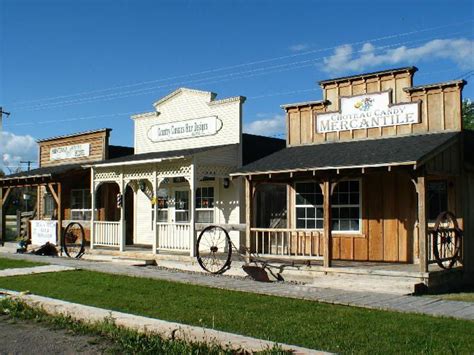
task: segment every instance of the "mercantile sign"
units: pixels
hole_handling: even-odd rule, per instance
[[[67,159],[71,159],[85,157],[89,156],[90,152],[90,143],[82,143],[84,144],[79,144],[66,146],[54,147],[50,149],[50,159],[51,161]]]
[[[371,128],[390,126],[406,125],[419,123],[419,102],[396,104],[392,104],[390,99],[391,91],[385,91],[380,93],[359,95],[350,97],[341,97],[340,102],[340,111],[315,114],[317,133],[322,133]]]
[[[153,125],[149,130],[147,134],[149,139],[153,142],[158,142],[207,136],[216,134],[222,127],[222,121],[215,116],[209,116],[211,117],[206,117],[163,124]]]

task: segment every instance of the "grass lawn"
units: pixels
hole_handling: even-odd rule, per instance
[[[216,289],[170,282],[85,271],[70,271],[57,273],[0,278],[0,287],[20,291],[31,291],[32,293],[89,305],[173,321],[203,326],[286,343],[335,352],[355,353],[474,353],[474,322],[398,313],[324,304],[314,302]]]
[[[441,298],[445,300],[461,301],[468,302],[474,302],[474,287],[472,286],[468,286],[455,292],[448,293],[436,295],[437,298]]]
[[[17,268],[33,267],[36,266],[46,265],[45,263],[33,262],[21,260],[10,259],[0,258],[0,270],[6,269]]]

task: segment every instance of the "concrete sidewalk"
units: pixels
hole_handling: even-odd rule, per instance
[[[62,258],[45,257],[32,255],[3,253],[0,248],[0,257],[36,261],[48,262],[52,264],[77,268],[107,273],[171,281],[237,291],[316,301],[332,304],[360,307],[372,309],[449,317],[459,319],[474,320],[474,303],[442,300],[435,297],[423,297],[370,292],[360,292],[318,287],[306,285],[298,285],[287,283],[266,283],[258,282],[245,278],[231,277],[223,275],[217,276],[199,273],[193,273],[162,269],[155,267],[139,267],[110,262],[101,262]]]

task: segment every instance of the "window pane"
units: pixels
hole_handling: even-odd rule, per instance
[[[345,231],[350,230],[350,224],[349,220],[340,220],[340,225],[339,227],[341,231]]]
[[[354,181],[350,181],[349,184],[349,190],[352,192],[358,192],[359,190],[359,181],[355,180]]]
[[[319,229],[323,229],[323,220],[319,219],[316,221],[316,228]]]
[[[305,228],[305,221],[302,219],[297,219],[296,227],[299,228]]]
[[[158,217],[157,222],[165,223],[168,222],[168,211],[166,210],[158,210]]]
[[[339,226],[339,220],[333,220],[332,223],[333,227],[332,228],[333,230],[338,231],[340,229]]]
[[[340,218],[349,218],[349,208],[340,208]]]
[[[213,223],[214,221],[214,212],[212,211],[196,211],[196,217],[197,223]]]
[[[305,218],[305,208],[297,208],[296,211],[297,212],[296,215],[298,219],[303,218]]]
[[[306,212],[307,216],[307,218],[314,219],[315,217],[315,209],[313,208],[307,208]]]
[[[189,217],[188,212],[178,212],[177,210],[176,215],[176,222],[187,222],[189,221]]]
[[[359,231],[359,221],[358,219],[354,219],[350,221],[350,227],[352,231]]]
[[[323,208],[317,208],[316,211],[316,217],[319,218],[323,218]]]
[[[355,207],[353,207],[348,210],[350,210],[349,213],[349,217],[353,219],[359,219],[359,208]]]
[[[359,193],[351,193],[349,199],[349,203],[352,204],[357,204],[355,205],[359,204]]]
[[[309,219],[305,222],[307,222],[307,228],[310,229],[314,229],[315,227],[315,220],[313,219]]]

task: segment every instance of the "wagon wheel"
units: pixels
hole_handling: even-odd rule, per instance
[[[444,269],[451,269],[457,261],[460,260],[460,256],[462,237],[462,231],[458,226],[456,218],[452,212],[443,212],[437,217],[433,233],[433,253],[436,261],[439,266]]]
[[[62,236],[62,246],[65,253],[68,257],[75,258],[81,258],[84,253],[85,249],[85,235],[83,227],[80,223],[74,222],[70,222],[67,226]],[[79,233],[75,232],[79,228]]]
[[[196,250],[198,263],[205,270],[214,274],[221,274],[228,270],[231,264],[232,246],[228,232],[224,228],[217,226],[207,226],[200,234],[198,238]]]

